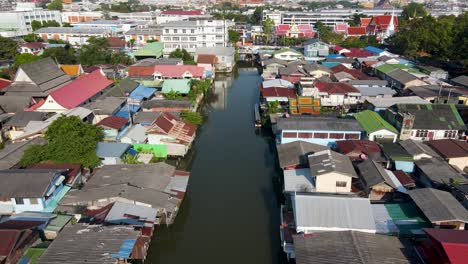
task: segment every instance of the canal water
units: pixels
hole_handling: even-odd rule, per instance
[[[158,264],[215,263],[232,264],[273,264],[282,262],[279,234],[279,203],[277,195],[279,176],[276,163],[274,143],[267,131],[261,131],[254,129],[253,107],[259,96],[258,84],[262,81],[255,68],[240,69],[235,73],[223,76],[218,75],[212,92],[205,107],[206,122],[200,129],[187,166],[191,173],[189,189],[175,222],[172,226],[161,228],[155,233],[147,259],[147,263]]]

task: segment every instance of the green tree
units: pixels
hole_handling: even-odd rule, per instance
[[[133,63],[133,59],[129,57],[126,53],[119,51],[120,52],[115,52],[111,54],[110,62],[115,65],[118,64],[122,64],[129,65]]]
[[[239,33],[237,31],[230,29],[229,28],[228,33],[229,42],[234,44],[238,42],[240,38],[239,35]]]
[[[61,0],[54,0],[47,6],[48,10],[59,10],[59,11],[63,10],[63,5]]]
[[[32,30],[35,31],[43,27],[42,24],[42,22],[35,20],[34,19],[31,23]]]
[[[11,60],[18,54],[17,47],[17,42],[9,38],[7,38],[0,36],[0,59],[5,60]]]
[[[281,111],[280,105],[278,101],[270,101],[272,102],[268,102],[268,106],[267,113],[268,115],[271,114],[282,112]]]
[[[128,41],[127,40],[127,45],[131,50],[133,48],[136,41],[137,40],[133,38]]]
[[[349,23],[350,26],[359,26],[361,22],[360,18],[364,18],[368,17],[367,15],[363,14],[353,14],[352,19]]]
[[[176,50],[172,51],[169,55],[170,58],[179,58],[183,60],[185,62],[183,63],[194,61],[194,57],[184,49],[180,49],[178,47]]]
[[[332,44],[338,44],[342,42],[343,40],[343,35],[339,34],[336,33],[331,30],[331,28],[323,24],[322,22],[318,21],[315,25],[316,29],[318,32],[318,37],[323,41]]]
[[[251,19],[250,23],[256,25],[260,25],[262,20],[263,20],[263,7],[256,7],[256,8],[252,16],[251,15]]]
[[[34,42],[38,41],[42,42],[43,40],[39,37],[37,36],[33,33],[29,34],[28,34],[23,37],[23,40],[26,42]]]
[[[197,125],[201,125],[203,122],[203,117],[200,113],[196,112],[186,111],[182,111],[180,115],[181,119],[186,122],[190,124]]]
[[[96,153],[97,142],[101,141],[103,137],[103,132],[101,128],[86,122],[82,122],[78,116],[61,116],[50,125],[45,133],[45,137],[49,144],[42,146],[34,146],[27,149],[21,159],[20,164],[25,167],[43,161],[50,161],[57,164],[82,164],[83,166],[92,168],[100,165],[100,160]]]
[[[164,94],[164,97],[169,100],[181,100],[182,98],[182,97],[179,92],[172,90],[168,93]]]
[[[146,43],[149,43],[160,42],[156,39],[150,39],[146,40]]]
[[[60,47],[48,48],[43,51],[43,53],[42,57],[51,57],[55,59],[58,63],[63,64],[75,64],[77,61],[77,57],[75,56],[75,52],[73,48],[72,48],[68,45],[64,46],[66,47]]]
[[[28,53],[23,53],[15,56],[14,61],[13,67],[16,69],[21,65],[28,63],[30,63],[38,60],[42,58],[41,57]]]
[[[414,18],[418,18],[427,16],[427,12],[423,4],[421,4],[413,2],[404,7],[401,15],[403,19],[408,20],[410,20]]]
[[[100,38],[92,37],[88,39],[88,44],[82,46],[78,53],[79,53],[78,58],[78,62],[86,66],[90,66],[98,64],[103,64],[110,63],[112,58],[111,51],[107,49],[108,43],[106,38]]]
[[[142,164],[144,163],[138,160],[138,156],[136,155],[132,155],[128,153],[127,154],[126,153],[122,159],[123,163],[126,164]]]
[[[263,30],[265,34],[271,34],[273,31],[275,24],[274,26],[274,22],[271,18],[267,18],[264,22],[263,20]]]

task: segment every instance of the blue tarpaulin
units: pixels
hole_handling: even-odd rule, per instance
[[[140,105],[134,104],[126,104],[114,115],[128,119],[129,117],[129,109],[130,111],[130,112],[135,113],[139,111],[141,107]]]
[[[333,59],[339,58],[343,58],[345,57],[339,54],[329,54],[331,55],[327,55],[326,58],[335,58]]]
[[[332,68],[338,65],[340,65],[340,63],[338,62],[321,62],[322,65],[328,68]]]
[[[130,255],[132,251],[136,241],[135,239],[128,239],[124,240],[119,250],[119,252],[112,254],[112,257],[115,258],[120,258],[125,259],[129,258]]]

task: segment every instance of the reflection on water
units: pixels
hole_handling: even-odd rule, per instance
[[[198,130],[198,136],[191,152],[183,163],[191,172],[188,192],[174,224],[170,228],[163,227],[156,231],[146,263],[166,263],[177,264],[181,263],[266,264],[279,263],[282,258],[279,237],[279,206],[277,194],[280,174],[276,163],[274,143],[268,131],[255,131],[253,120],[253,104],[258,101],[258,85],[261,79],[255,69],[242,69],[231,75],[217,75],[215,86],[204,110],[207,122]]]

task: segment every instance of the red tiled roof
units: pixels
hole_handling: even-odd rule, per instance
[[[348,27],[348,24],[346,23],[336,23],[335,26],[335,32],[346,32]]]
[[[351,85],[347,83],[339,82],[319,82],[315,84],[315,87],[321,92],[325,92],[329,94],[340,94],[355,93],[359,93],[359,90],[358,90]]]
[[[0,238],[1,236],[0,243],[0,257],[7,257],[14,252],[11,251],[13,250],[15,245],[21,234],[21,230],[0,230]]]
[[[276,31],[288,31],[290,29],[290,25],[284,24],[280,24],[275,26]]]
[[[130,66],[128,70],[129,77],[130,76],[149,76],[153,75],[154,71],[154,66]]]
[[[164,112],[159,115],[159,117],[155,120],[154,125],[156,126],[165,134],[172,136],[181,141],[186,143],[190,143],[194,138],[197,126],[190,124],[184,122],[180,120],[172,115]]]
[[[0,229],[11,229],[18,230],[33,229],[38,227],[44,224],[44,221],[36,221],[16,220],[7,220],[7,221],[0,223]]]
[[[346,49],[340,46],[336,45],[335,47],[334,45],[331,49],[338,52],[344,49]]]
[[[331,68],[332,72],[336,74],[336,73],[341,72],[345,72],[360,80],[364,80],[369,78],[371,76],[369,76],[362,72],[356,69],[350,69],[345,66],[341,64]]]
[[[193,77],[197,77],[199,78],[203,77],[204,69],[205,68],[194,65],[155,65],[154,68],[154,74],[160,73],[163,77],[168,78],[179,78],[183,77],[186,72],[190,72]]]
[[[67,170],[65,174],[66,177],[67,175],[66,183],[67,185],[72,184],[77,176],[81,171],[82,167],[80,164],[61,164],[41,163],[40,163],[32,165],[27,168],[30,169],[50,169]]]
[[[217,56],[212,54],[199,54],[197,58],[197,63],[206,64],[211,64],[213,65],[217,63]]]
[[[392,15],[380,15],[378,16],[374,16],[371,21],[373,21],[369,23],[372,23],[376,25],[382,25],[386,26],[390,23]],[[394,24],[397,25],[398,25],[398,19],[395,15],[394,20]]]
[[[362,49],[356,48],[349,48],[350,52],[348,53],[346,53],[342,54],[346,57],[354,58],[359,57],[369,57],[374,55],[373,53]]]
[[[120,129],[124,127],[128,122],[129,121],[125,118],[117,116],[108,116],[100,121],[100,122],[96,124],[99,126],[103,126],[119,130]]]
[[[12,82],[12,81],[2,78],[0,78],[0,91],[9,86]]]
[[[360,18],[360,25],[363,27],[367,27],[368,24],[369,26],[370,21],[371,23],[372,18]]]
[[[30,43],[25,43],[21,44],[22,47],[26,47],[32,49],[39,48],[43,48],[45,47],[44,43],[40,42],[28,42]]]
[[[366,27],[348,27],[347,30],[347,34],[350,35],[356,35],[360,36],[361,35],[365,35],[366,33]]]
[[[395,176],[400,182],[403,186],[414,185],[415,183],[415,181],[406,173],[400,170],[396,170],[392,172]]]
[[[202,15],[202,11],[200,10],[166,10],[161,12],[162,15],[188,15],[192,16],[197,15]]]
[[[286,97],[288,98],[297,97],[297,95],[295,91],[293,89],[287,88],[272,87],[270,88],[261,88],[261,92],[263,97]]]
[[[443,139],[441,140],[436,140],[428,141],[427,144],[445,158],[449,158],[468,157],[468,142],[466,141],[461,141],[450,139]]]
[[[376,142],[367,140],[344,140],[340,141],[337,141],[336,143],[340,153],[345,154],[352,153],[350,152],[368,153],[366,154],[373,153],[380,153],[381,151],[380,147],[379,146]]]

